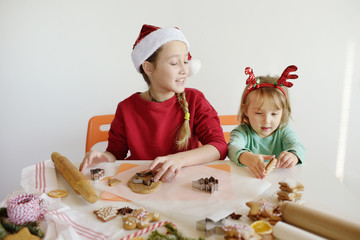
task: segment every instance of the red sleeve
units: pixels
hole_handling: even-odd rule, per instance
[[[119,103],[116,111],[114,119],[111,124],[111,126],[109,132],[108,142],[108,146],[106,150],[111,153],[114,154],[117,160],[124,160],[127,155],[129,148],[128,149],[127,139],[124,122],[124,118],[123,114],[121,110],[121,103]]]
[[[216,111],[201,92],[196,90],[198,93],[195,101],[189,100],[193,106],[195,110],[194,115],[194,121],[195,133],[201,143],[204,145],[208,144],[214,146],[219,151],[220,155],[220,159],[225,159],[227,155],[227,144],[224,137],[223,130],[220,124],[220,120]],[[190,112],[193,112],[190,107],[189,105]]]

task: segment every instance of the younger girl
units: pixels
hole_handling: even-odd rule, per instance
[[[295,133],[288,125],[291,112],[287,87],[292,87],[292,83],[287,81],[287,79],[295,79],[299,76],[288,74],[298,69],[293,65],[286,68],[280,78],[268,77],[259,77],[255,78],[251,68],[245,68],[245,74],[250,75],[246,82],[247,85],[242,96],[238,117],[242,123],[233,130],[232,130],[228,147],[228,153],[231,160],[239,165],[245,165],[258,178],[263,179],[265,176],[265,166],[264,161],[269,161],[275,156],[278,160],[276,167],[289,168],[297,164],[301,164],[304,159],[305,154],[305,150],[302,144],[298,141]]]
[[[154,160],[149,168],[158,172],[153,181],[170,179],[178,173],[182,167],[204,163],[226,158],[227,147],[217,113],[200,91],[184,87],[189,73],[189,65],[191,58],[189,51],[189,44],[183,33],[176,28],[160,28],[148,25],[144,25],[134,45],[132,53],[132,59],[136,69],[141,74],[148,85],[148,91],[135,93],[118,104],[115,116],[109,131],[108,145],[106,153],[91,151],[86,154],[80,168],[81,172],[90,165],[105,161],[112,161],[124,159],[131,160]],[[200,141],[202,146],[198,147]]]

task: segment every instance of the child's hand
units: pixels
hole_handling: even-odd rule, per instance
[[[86,153],[84,158],[79,168],[80,172],[84,172],[87,167],[93,166],[99,163],[104,162],[111,162],[112,160],[112,156],[110,156],[107,154],[103,152],[95,151],[90,151]]]
[[[277,166],[275,167],[285,168],[289,168],[295,166],[298,162],[298,157],[293,153],[284,151],[279,154],[278,159]]]
[[[158,171],[154,178],[154,181],[157,182],[158,180],[165,181],[169,179],[173,180],[174,181],[176,176],[180,171],[182,167],[182,162],[180,158],[175,154],[174,155],[170,155],[162,157],[158,157],[154,159],[154,161],[149,165],[150,170]]]
[[[239,162],[247,166],[251,172],[255,175],[256,178],[263,179],[265,178],[265,166],[264,161],[266,160],[270,160],[274,157],[276,156],[272,155],[268,155],[256,154],[249,152],[245,152],[241,154],[239,158]]]

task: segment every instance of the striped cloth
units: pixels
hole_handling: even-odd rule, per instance
[[[22,170],[21,182],[21,186],[25,192],[30,193],[46,193],[53,190],[57,190],[59,188],[55,168],[51,160],[47,160],[42,162],[39,162],[31,166],[27,167]]]

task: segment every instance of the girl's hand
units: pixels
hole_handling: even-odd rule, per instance
[[[83,172],[85,171],[87,167],[93,166],[99,164],[97,163],[106,162],[110,162],[114,161],[115,157],[111,153],[107,152],[106,153],[97,151],[90,151],[86,153],[84,158],[79,168],[80,171]]]
[[[298,157],[293,153],[284,151],[279,154],[278,159],[277,166],[275,167],[285,168],[289,168],[295,166],[298,162]]]
[[[176,176],[180,171],[183,166],[182,161],[175,153],[174,155],[170,155],[162,157],[159,157],[155,158],[153,162],[149,165],[150,170],[157,171],[157,173],[154,178],[155,183],[156,182],[160,180],[165,181],[171,178],[171,181],[174,181]]]
[[[272,155],[268,155],[256,154],[249,152],[245,152],[241,154],[239,158],[239,162],[245,165],[246,165],[256,178],[260,179],[264,179],[265,177],[265,166],[264,161],[266,160],[270,160],[274,157],[276,156]]]

